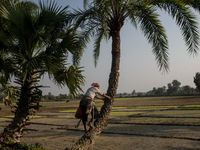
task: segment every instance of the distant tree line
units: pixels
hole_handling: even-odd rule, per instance
[[[154,86],[153,90],[148,91],[146,94],[147,96],[151,95],[160,96],[166,96],[181,95],[192,95],[200,93],[198,92],[200,91],[196,88],[191,87],[188,85],[182,86],[181,88],[181,82],[180,82],[177,80],[173,80],[172,83],[168,83],[166,88],[166,86],[155,88]]]
[[[125,93],[119,93],[118,92],[117,97],[126,97],[143,96],[168,96],[185,95],[195,95],[200,94],[200,74],[198,71],[195,75],[194,80],[194,82],[196,86],[196,88],[191,87],[188,85],[182,86],[181,88],[181,82],[177,81],[179,80],[174,80],[170,83],[167,84],[167,88],[166,86],[158,87],[159,88],[153,87],[153,89],[147,92],[137,92],[134,90],[133,89],[132,93],[128,93],[124,92]]]
[[[196,88],[191,87],[188,85],[186,85],[181,87],[181,82],[177,81],[179,80],[174,80],[170,83],[167,84],[167,88],[166,86],[158,87],[159,88],[153,87],[153,89],[147,92],[136,92],[134,89],[131,94],[126,92],[122,93],[119,93],[115,96],[118,97],[125,97],[144,96],[167,96],[186,95],[195,95],[200,94],[200,73],[198,72],[195,74],[194,81]],[[53,95],[50,91],[47,95],[43,95],[41,101],[64,101],[72,98],[70,96],[69,94],[60,94],[57,96]],[[2,100],[7,96],[1,89],[0,91],[0,102],[4,101]],[[73,98],[77,99],[80,99],[83,95],[84,94],[80,94]]]
[[[48,94],[42,96],[41,102],[42,101],[63,101],[71,99],[71,96],[68,94],[60,94],[57,96],[53,95],[50,91]],[[3,102],[3,98],[4,100],[7,96],[7,94],[6,94],[0,90],[0,102]],[[84,94],[80,94],[76,96],[75,95],[74,99],[80,99],[83,95]],[[15,101],[15,99],[12,100]]]
[[[48,94],[43,96],[41,101],[64,101],[70,99],[71,99],[70,95],[66,94],[60,94],[57,96],[51,94],[53,93],[49,92]],[[80,94],[76,96],[73,98],[77,99],[81,98],[83,95],[84,94]]]

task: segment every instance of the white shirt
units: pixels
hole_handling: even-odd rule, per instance
[[[100,95],[104,96],[103,95],[103,93],[96,87],[90,87],[86,92],[84,96],[88,96],[92,98],[93,100],[97,94]]]

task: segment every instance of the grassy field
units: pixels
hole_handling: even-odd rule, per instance
[[[200,97],[194,96],[178,96],[174,97],[164,97],[120,98],[116,98],[108,121],[109,122],[108,126],[104,129],[99,141],[97,139],[94,149],[97,150],[103,149],[108,150],[121,150],[125,148],[132,150],[158,150],[162,149],[167,150],[176,149],[197,150],[200,146],[200,131]],[[68,102],[64,101],[58,102],[40,102],[42,106],[35,116],[30,116],[30,124],[27,128],[28,132],[23,136],[22,142],[30,144],[39,143],[51,150],[62,150],[66,148],[67,145],[69,147],[73,144],[83,135],[83,124],[80,125],[79,129],[74,128],[78,121],[74,116],[77,108],[79,105],[79,100],[72,100]],[[10,122],[14,115],[9,111],[14,110],[4,106],[4,104],[0,103],[2,110],[0,113],[0,130],[2,131],[5,126]],[[103,104],[103,100],[96,100],[96,105],[100,111]]]
[[[141,119],[145,117],[145,122],[149,122],[147,121],[147,117],[151,119],[152,121],[151,117],[157,120],[165,118],[164,120],[170,119],[173,118],[189,118],[187,119],[193,118],[197,119],[200,115],[200,97],[194,96],[176,96],[174,97],[147,97],[137,98],[139,97],[131,98],[116,98],[110,115],[110,119],[112,119],[112,123],[114,118],[117,118],[118,123],[120,119],[122,116],[124,120],[127,116],[128,119],[125,120],[130,120],[131,124],[132,123],[131,118],[140,117]],[[37,117],[39,117],[39,113],[42,112],[48,112],[61,113],[65,114],[66,112],[66,115],[62,115],[62,117],[70,118],[74,118],[74,115],[78,106],[79,106],[79,100],[71,100],[68,102],[64,101],[54,102],[41,102],[40,105],[42,105],[39,112],[38,111]],[[13,117],[12,116],[9,112],[5,115],[1,115],[3,111],[10,111],[14,109],[15,108],[10,108],[3,105],[5,104],[1,103],[0,104],[1,109],[2,107],[2,111],[0,111],[0,115],[3,117],[0,117],[0,121],[2,121],[5,116],[6,116],[6,120]],[[97,106],[99,111],[100,111],[102,104],[103,106],[103,101],[101,100],[95,100],[96,106]],[[40,117],[45,117],[46,116],[42,116]]]
[[[154,98],[150,97],[144,98],[124,98],[116,99],[110,115],[110,123],[126,123],[149,124],[160,124],[193,125],[200,125],[200,98],[195,96],[196,97],[158,97]],[[74,117],[74,112],[75,114],[76,109],[70,109],[72,110],[67,110],[57,111],[59,112],[68,113],[72,113],[71,117],[68,114],[68,118],[72,118]],[[102,101],[98,100],[97,99],[96,104],[98,107],[99,112],[101,108],[100,106],[103,105]],[[73,103],[69,102],[69,105],[76,103],[75,100]]]

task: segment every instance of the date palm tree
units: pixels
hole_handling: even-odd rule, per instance
[[[8,6],[1,3],[0,6],[1,21],[4,23],[1,27],[0,39],[1,47],[0,49],[2,54],[0,58],[0,62],[4,65],[0,67],[0,74],[6,77],[8,82],[13,76],[16,82],[19,86],[17,89],[18,100],[13,121],[6,127],[1,135],[1,143],[8,135],[12,138],[14,142],[19,142],[24,128],[29,118],[29,109],[39,109],[40,105],[39,104],[42,93],[40,89],[43,86],[37,84],[46,73],[52,81],[60,87],[67,86],[71,95],[73,96],[79,93],[84,82],[84,78],[82,75],[82,68],[67,64],[66,60],[67,60],[68,53],[72,53],[76,66],[78,62],[80,54],[83,49],[81,42],[78,41],[79,37],[71,28],[69,25],[71,18],[67,7],[63,8],[59,7],[55,2],[46,3],[40,2],[38,7],[34,3],[28,2],[20,2],[18,3],[12,3]]]
[[[84,10],[76,10],[75,13],[77,16],[76,24],[75,27],[81,27],[85,31],[83,34],[85,40],[89,40],[92,37],[94,37],[94,56],[95,64],[96,66],[100,51],[100,44],[103,39],[112,39],[112,59],[111,70],[109,78],[109,83],[107,93],[112,99],[111,101],[107,99],[104,102],[104,104],[101,109],[100,116],[94,123],[95,128],[90,130],[70,149],[88,149],[95,140],[107,124],[107,121],[112,108],[118,85],[121,49],[120,44],[120,32],[123,26],[125,21],[128,21],[135,27],[139,26],[141,28],[142,32],[148,41],[152,46],[152,51],[155,57],[158,67],[160,71],[169,72],[168,43],[168,42],[164,27],[161,25],[161,21],[159,20],[157,10],[162,10],[169,14],[174,20],[175,18],[176,23],[180,28],[183,37],[188,48],[188,52],[193,54],[197,54],[199,44],[199,40],[198,29],[196,19],[191,9],[192,7],[199,11],[200,2],[196,0],[183,1],[181,0],[94,0],[90,2],[89,0],[84,0]]]

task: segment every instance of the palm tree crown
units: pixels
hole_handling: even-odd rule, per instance
[[[11,124],[6,127],[1,135],[4,140],[6,136],[10,136],[15,142],[19,142],[22,132],[27,120],[29,119],[30,109],[39,109],[39,103],[43,92],[39,89],[43,86],[38,84],[41,78],[41,77],[48,73],[50,79],[53,79],[54,83],[62,87],[67,85],[69,89],[70,94],[74,96],[79,93],[84,82],[84,76],[80,73],[82,73],[81,67],[76,67],[72,65],[68,67],[66,62],[69,51],[74,55],[82,52],[83,48],[79,41],[79,36],[73,31],[69,25],[71,18],[69,12],[67,11],[68,7],[63,8],[59,7],[52,1],[46,5],[40,1],[38,6],[33,3],[29,2],[10,3],[10,5],[0,4],[1,20],[4,23],[1,25],[0,44],[2,45],[0,48],[3,53],[0,57],[0,62],[5,65],[0,66],[0,74],[4,76],[7,81],[14,75],[15,83],[21,85],[17,89],[18,100],[14,118]],[[76,66],[78,65],[79,57],[81,54],[74,56],[74,63],[76,60]]]
[[[95,45],[94,52],[95,66],[99,55],[100,47],[100,43],[104,37],[104,39],[108,39],[110,36],[114,39],[113,35],[120,30],[123,26],[125,21],[130,21],[134,27],[139,26],[150,44],[152,44],[152,51],[156,58],[159,69],[165,71],[169,71],[168,45],[168,42],[164,27],[161,24],[160,20],[158,19],[158,15],[156,11],[159,9],[163,10],[170,14],[175,20],[177,25],[179,26],[187,46],[190,53],[197,54],[199,43],[198,29],[196,19],[189,5],[198,10],[199,8],[196,1],[185,1],[185,2],[178,0],[95,0],[88,4],[89,0],[84,0],[84,5],[86,9],[77,11],[76,12],[79,17],[77,21],[77,26],[85,27],[86,33],[84,34],[86,39],[91,35],[95,35]]]
[[[45,6],[45,4],[41,2],[39,4],[39,8],[35,5],[26,2],[22,2],[15,5],[10,9],[9,9],[2,5],[1,7],[2,17],[6,21],[7,25],[4,29],[5,34],[2,34],[1,39],[3,45],[2,50],[6,51],[8,55],[1,59],[5,64],[5,57],[11,62],[12,66],[6,64],[7,68],[10,66],[12,70],[12,75],[23,80],[28,79],[35,73],[41,76],[48,72],[50,78],[53,77],[53,81],[60,86],[69,85],[70,88],[76,82],[76,87],[69,89],[71,94],[77,94],[78,90],[81,90],[80,85],[83,84],[83,77],[79,76],[74,76],[74,80],[68,80],[64,79],[61,81],[59,77],[57,71],[61,75],[65,74],[66,79],[68,75],[66,73],[70,71],[77,71],[77,73],[82,72],[77,70],[72,66],[70,67],[71,69],[66,68],[66,60],[69,52],[74,53],[78,48],[78,35],[75,34],[72,29],[66,27],[69,21],[69,13],[67,10],[68,6],[63,9],[55,4],[50,2],[49,6]],[[4,66],[1,67],[2,71],[5,70]],[[79,51],[83,49],[80,46]]]

